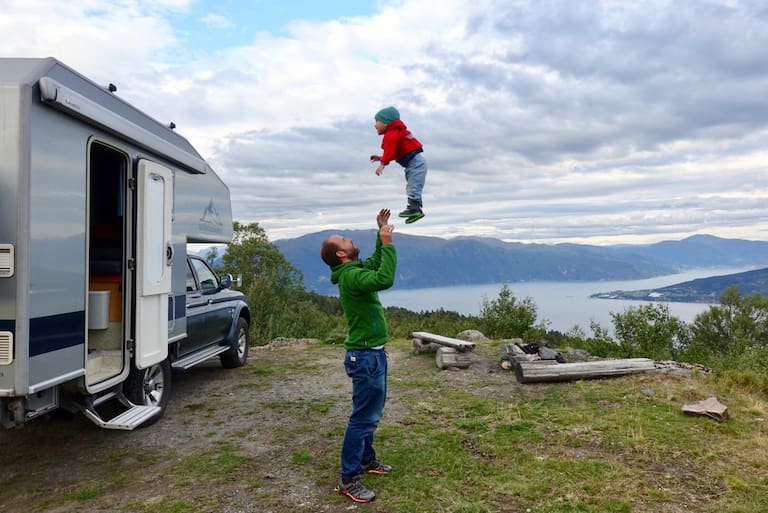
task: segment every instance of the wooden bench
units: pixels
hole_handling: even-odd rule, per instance
[[[418,353],[432,351],[436,351],[436,364],[438,368],[443,369],[450,367],[467,368],[471,362],[469,353],[475,350],[475,343],[426,332],[412,332],[414,351]]]

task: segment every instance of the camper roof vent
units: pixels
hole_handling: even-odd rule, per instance
[[[13,276],[14,272],[14,253],[12,244],[0,244],[0,278]]]
[[[10,365],[13,360],[13,333],[5,331],[0,331],[0,365]]]

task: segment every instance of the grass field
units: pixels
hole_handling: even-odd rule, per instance
[[[717,376],[685,378],[655,373],[577,382],[522,385],[498,365],[499,342],[480,342],[468,369],[438,371],[432,354],[413,354],[410,341],[396,339],[389,344],[390,371],[388,404],[375,441],[380,458],[395,468],[390,476],[366,475],[362,480],[378,494],[373,504],[356,505],[333,490],[338,478],[340,443],[350,406],[350,386],[341,364],[343,348],[321,343],[254,349],[247,367],[225,371],[214,363],[175,377],[174,394],[166,416],[155,425],[128,433],[106,432],[79,418],[31,424],[23,430],[0,433],[0,511],[8,512],[285,513],[289,512],[472,513],[675,512],[764,513],[768,504],[768,400]],[[729,421],[681,414],[681,405],[712,396],[729,407]]]

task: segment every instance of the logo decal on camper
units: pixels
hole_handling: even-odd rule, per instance
[[[218,210],[215,205],[212,198],[204,211],[202,216],[199,220],[203,223],[217,226],[223,226]]]

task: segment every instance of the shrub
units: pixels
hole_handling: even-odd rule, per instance
[[[414,331],[426,331],[452,337],[465,329],[478,329],[480,321],[477,317],[463,315],[456,312],[440,309],[433,311],[423,311],[418,313],[399,307],[389,307],[385,309],[390,337],[409,338]]]
[[[696,317],[691,328],[692,336],[692,344],[695,350],[703,354],[708,353],[721,356],[726,356],[743,352],[747,347],[762,347],[768,340],[768,299],[763,298],[760,294],[741,296],[736,287],[731,287],[721,295],[721,305],[711,307],[705,312]]]
[[[543,326],[534,327],[537,316],[536,307],[531,298],[527,297],[519,301],[505,283],[499,292],[498,297],[493,300],[483,299],[480,312],[481,331],[490,338],[520,338],[531,340],[542,336],[545,331]]]
[[[624,357],[645,357],[663,360],[674,358],[681,347],[688,339],[684,323],[675,317],[671,316],[667,305],[651,303],[647,305],[629,307],[622,313],[612,313],[615,332],[620,347]]]

